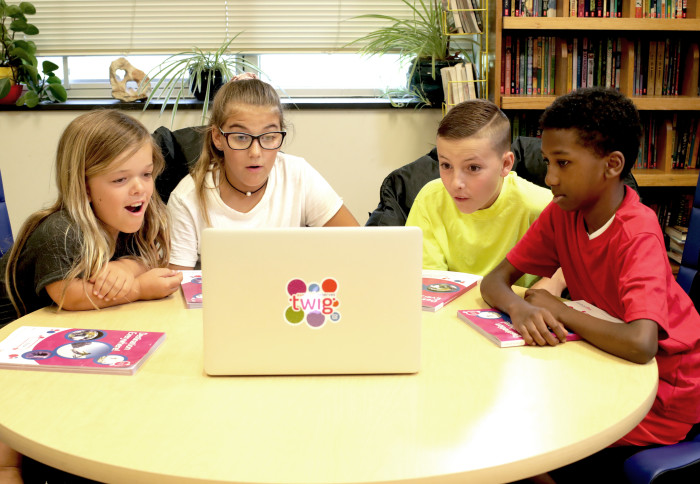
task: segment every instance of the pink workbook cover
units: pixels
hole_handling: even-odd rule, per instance
[[[15,330],[0,343],[0,368],[78,372],[89,372],[123,374],[133,374],[165,339],[165,332],[139,331],[21,326]]]
[[[479,309],[475,310],[458,310],[458,317],[500,347],[505,347],[524,346],[525,342],[521,335],[513,328],[510,317],[505,313],[492,309]],[[582,339],[576,334],[569,332],[567,336],[567,341],[573,341]]]
[[[201,308],[203,300],[202,293],[202,270],[182,270],[183,278],[181,285],[187,308]]]
[[[476,286],[482,278],[481,276],[465,273],[450,271],[428,270],[423,270],[422,275],[422,310],[434,312],[439,310],[447,304]]]

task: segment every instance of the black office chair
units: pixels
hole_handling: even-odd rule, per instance
[[[626,460],[624,467],[627,478],[633,484],[638,484],[688,482],[697,482],[700,475],[700,424],[696,424],[684,441],[676,444],[645,450],[634,455]],[[698,261],[700,254],[700,179],[695,190],[693,206],[690,217],[690,221],[677,281],[685,291],[689,294],[695,305],[696,309],[700,308],[700,278],[698,274]]]
[[[171,192],[184,177],[189,174],[189,170],[197,161],[201,152],[204,136],[204,127],[192,127],[184,128],[173,131],[165,127],[159,127],[152,135],[162,152],[165,162],[165,170],[156,178],[155,187],[162,200],[167,203]]]
[[[4,191],[1,174],[0,176],[0,256],[1,256],[10,249],[13,243],[13,236],[7,206],[6,204]]]

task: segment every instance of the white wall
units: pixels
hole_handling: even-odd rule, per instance
[[[440,109],[387,109],[373,110],[354,109],[340,110],[295,110],[291,107],[286,113],[290,133],[284,147],[284,151],[306,158],[329,182],[344,199],[347,206],[362,225],[366,222],[368,215],[377,205],[379,189],[382,180],[390,171],[425,154],[434,146],[435,132],[441,116]],[[54,165],[55,152],[59,137],[69,122],[85,111],[32,111],[12,112],[0,112],[0,166],[12,227],[15,235],[28,215],[56,200]],[[168,126],[170,122],[169,114],[159,117],[159,111],[128,111],[153,131],[162,125]],[[174,129],[198,124],[198,111],[179,110]]]

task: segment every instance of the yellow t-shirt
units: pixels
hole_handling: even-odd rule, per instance
[[[413,204],[405,225],[421,227],[423,234],[423,268],[428,269],[448,270],[481,275],[486,275],[500,263],[552,199],[551,191],[522,179],[513,171],[505,177],[499,196],[491,207],[468,214],[461,213],[439,178],[423,186]],[[536,280],[535,276],[525,275],[515,283],[528,287]]]

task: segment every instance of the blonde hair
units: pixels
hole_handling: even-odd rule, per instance
[[[6,291],[19,316],[27,312],[17,288],[16,272],[20,254],[30,236],[45,219],[56,212],[65,211],[79,232],[80,256],[63,280],[67,282],[77,278],[88,280],[103,270],[115,251],[115,241],[108,234],[94,213],[87,193],[86,182],[88,178],[106,172],[114,160],[123,155],[131,156],[147,143],[151,143],[153,150],[153,178],[161,173],[164,167],[164,160],[160,151],[147,130],[140,122],[125,114],[115,110],[100,110],[83,114],[72,121],[64,131],[59,141],[56,159],[56,180],[58,191],[58,198],[52,206],[31,215],[23,225],[11,250],[5,271]],[[126,246],[135,253],[131,255],[149,268],[166,267],[170,253],[170,244],[165,206],[155,189],[147,207],[141,228],[133,234],[124,234]],[[62,305],[68,284],[64,284],[59,309]],[[67,228],[64,238],[73,229]]]
[[[491,101],[482,99],[476,99],[463,102],[453,107],[442,119],[438,128],[437,136],[446,139],[458,140],[472,137],[485,138],[489,139],[494,150],[500,154],[510,151],[510,123],[506,115]]]
[[[207,209],[207,190],[218,189],[221,182],[221,172],[224,168],[224,155],[213,143],[213,132],[221,127],[228,117],[235,116],[242,105],[267,106],[278,111],[280,120],[280,129],[285,130],[283,110],[279,97],[273,87],[269,84],[257,79],[231,80],[219,89],[214,98],[209,122],[204,133],[202,152],[191,172],[195,185],[199,209],[207,225],[211,226],[210,220]],[[206,177],[210,171],[214,182],[213,186],[206,186]]]

